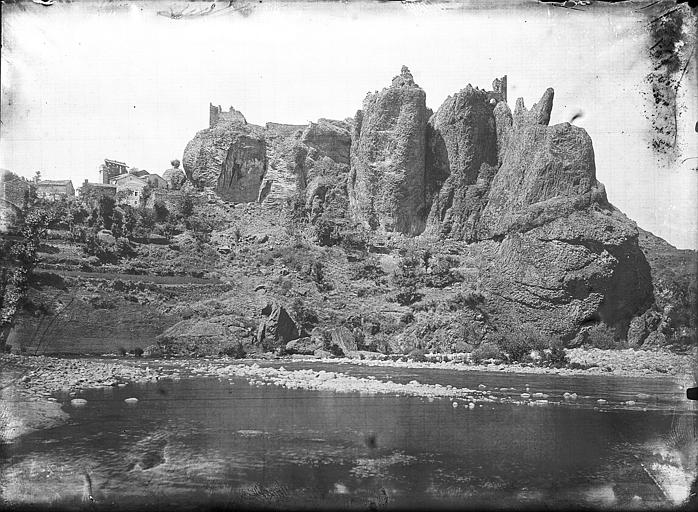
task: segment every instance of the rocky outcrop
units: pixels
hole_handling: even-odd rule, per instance
[[[435,114],[429,119],[427,160],[429,164],[426,170],[428,183],[438,183],[441,177],[445,177],[443,184],[434,198],[428,221],[429,229],[442,235],[465,240],[472,240],[474,229],[483,206],[483,198],[488,189],[497,164],[497,130],[494,114],[496,101],[486,93],[469,85],[454,96],[448,97]]]
[[[189,179],[198,186],[211,187],[224,199],[236,203],[257,201],[269,204],[282,204],[298,193],[302,194],[314,180],[345,178],[349,170],[350,128],[348,122],[323,119],[309,125],[296,125],[268,123],[264,127],[248,124],[241,113],[231,108],[229,112],[222,112],[220,107],[211,107],[210,127],[198,133],[185,149],[183,160],[184,168]]]
[[[182,169],[180,169],[180,161],[175,159],[176,160],[171,161],[172,168],[165,170],[162,176],[166,183],[168,189],[173,190],[179,190],[182,186],[186,180],[186,175]]]
[[[424,229],[424,182],[426,129],[427,113],[424,91],[415,83],[409,70],[404,65],[400,74],[394,78],[391,86],[373,94],[368,94],[363,103],[363,109],[356,113],[351,149],[351,168],[348,189],[351,212],[355,219],[374,229],[412,234],[419,234]]]
[[[219,119],[215,117],[215,124],[197,133],[193,140],[188,143],[184,151],[183,166],[188,178],[196,185],[214,187],[217,193],[222,197],[236,203],[253,201],[257,200],[261,183],[265,172],[266,150],[264,131],[260,127],[247,124],[241,114]]]
[[[179,322],[168,329],[157,337],[157,346],[148,348],[149,352],[175,356],[215,356],[227,352],[232,347],[240,343],[241,338],[247,334],[239,329],[230,329],[225,325],[214,321],[195,318],[191,318]]]
[[[257,335],[257,343],[264,351],[272,351],[279,348],[285,348],[288,342],[295,340],[301,337],[302,330],[296,322],[291,317],[283,306],[277,303],[272,304],[268,304],[263,308],[262,313],[268,317],[260,323]]]
[[[485,199],[486,203],[475,229],[475,239],[496,241],[489,264],[488,288],[503,309],[507,309],[516,316],[564,339],[584,339],[584,331],[599,324],[614,329],[618,338],[625,338],[632,318],[646,310],[652,302],[652,288],[649,266],[637,243],[637,229],[634,223],[607,202],[604,187],[596,180],[593,146],[586,130],[564,123],[548,127],[554,92],[549,88],[540,100],[529,112],[518,99],[511,129],[504,129],[506,139],[500,147],[505,148],[501,166],[494,176]]]

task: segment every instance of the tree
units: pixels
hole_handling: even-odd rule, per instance
[[[193,200],[190,194],[185,194],[182,199],[181,206],[181,214],[184,218],[188,218],[193,212],[194,207]]]
[[[26,298],[28,288],[37,260],[37,249],[45,237],[50,224],[54,219],[51,210],[46,210],[40,206],[32,205],[25,210],[18,226],[18,236],[12,240],[4,241],[2,249],[2,271],[0,275],[0,349],[4,349],[6,341]]]
[[[113,215],[114,211],[115,203],[114,199],[108,196],[103,195],[99,197],[98,210],[98,216],[100,224],[106,229],[111,229],[113,222]]]

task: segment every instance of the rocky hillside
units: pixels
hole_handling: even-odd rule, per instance
[[[434,114],[426,108],[426,95],[405,66],[389,87],[367,96],[351,127],[345,123],[324,121],[336,130],[323,130],[324,147],[315,146],[317,156],[308,163],[309,132],[322,130],[322,124],[284,132],[276,127],[254,128],[266,134],[266,158],[257,157],[231,170],[198,148],[201,138],[230,155],[242,151],[237,138],[232,144],[230,136],[251,130],[241,116],[199,133],[185,151],[185,168],[193,181],[207,177],[205,184],[218,186],[243,177],[245,167],[265,163],[247,197],[257,195],[260,202],[310,192],[306,205],[314,200],[317,161],[326,162],[323,178],[342,185],[349,159],[348,179],[341,193],[347,195],[349,219],[372,231],[472,243],[482,255],[481,285],[501,314],[516,324],[523,321],[573,344],[582,343],[590,330],[608,330],[616,340],[627,339],[630,323],[654,304],[650,268],[639,246],[637,226],[607,202],[604,186],[597,181],[592,140],[583,128],[564,123],[548,127],[555,92],[549,88],[529,111],[519,98],[512,113],[497,80],[490,92],[469,86],[447,98]]]
[[[115,262],[88,262],[79,241],[58,239],[42,257],[42,270],[60,275],[67,285],[57,293],[63,304],[78,296],[85,308],[62,325],[54,345],[65,347],[87,337],[95,343],[94,323],[104,326],[104,338],[176,354],[208,354],[287,350],[294,353],[422,350],[510,355],[523,348],[548,350],[552,345],[614,347],[684,347],[695,343],[696,252],[678,250],[641,229],[607,201],[604,186],[597,181],[592,140],[584,129],[567,123],[549,126],[555,91],[548,89],[530,110],[518,99],[513,114],[507,103],[505,79],[495,80],[491,92],[468,86],[448,97],[434,113],[426,107],[426,95],[405,66],[388,87],[368,95],[353,119],[319,121],[303,126],[268,123],[263,127],[249,124],[240,112],[211,106],[210,127],[197,133],[184,150],[183,165],[196,206],[191,214],[165,212],[152,229],[165,237],[167,244],[129,243],[131,248]],[[13,337],[17,345],[30,338],[36,323],[27,311]],[[38,305],[54,291],[50,284],[33,290]]]

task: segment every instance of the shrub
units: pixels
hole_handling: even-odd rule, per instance
[[[536,328],[527,324],[524,324],[517,328],[512,328],[511,331],[499,336],[496,341],[501,351],[505,353],[510,361],[515,361],[520,362],[526,360],[532,350],[542,350],[551,346],[552,342],[550,338],[543,334]]]
[[[341,347],[340,347],[336,344],[331,344],[328,348],[328,350],[333,356],[338,357],[344,357],[344,352]]]
[[[548,350],[544,351],[542,362],[547,365],[558,368],[566,366],[569,362],[569,360],[564,349],[564,345],[561,340],[556,339],[551,342]]]
[[[443,256],[439,255],[436,259],[435,263],[430,266],[430,273],[424,275],[423,280],[425,286],[437,288],[443,288],[452,284],[463,281],[463,276],[459,273],[451,269],[457,264],[457,260],[451,256]],[[426,267],[430,258],[430,253],[428,250],[424,252],[423,258]]]
[[[367,262],[363,261],[353,267],[350,273],[349,278],[352,280],[359,280],[364,279],[372,281],[375,281],[385,275],[385,273],[382,268],[372,261]]]
[[[450,300],[449,309],[454,310],[460,309],[464,307],[474,308],[485,301],[485,296],[480,291],[474,290],[468,290],[464,291],[460,291]]]
[[[153,204],[154,208],[155,218],[157,222],[163,222],[167,220],[169,212],[164,202],[160,201],[157,201]]]
[[[117,349],[117,353],[121,356],[125,356],[127,352],[127,351],[123,346],[119,346]]]
[[[472,361],[476,363],[479,363],[485,360],[492,359],[500,359],[503,357],[500,349],[496,343],[484,342],[471,352],[470,356]]]
[[[396,296],[396,300],[400,305],[405,306],[411,305],[420,300],[423,296],[423,294],[419,293],[415,285],[401,286]]]
[[[416,348],[412,350],[407,354],[408,359],[412,359],[415,362],[425,362],[429,360],[426,358],[425,351],[421,349],[417,348]]]
[[[180,213],[183,218],[187,218],[192,215],[194,208],[193,198],[189,194],[185,194],[182,198],[180,206]]]
[[[591,327],[583,334],[584,338],[584,343],[600,349],[605,349],[618,348],[618,342],[615,337],[613,330],[601,323],[597,323]]]
[[[227,356],[232,357],[236,359],[241,359],[245,358],[247,354],[243,347],[242,343],[239,342],[221,351],[221,354]]]
[[[299,298],[296,298],[292,303],[290,307],[290,311],[292,315],[305,330],[309,333],[319,322],[318,314],[311,308],[305,305],[305,302]]]
[[[138,358],[142,356],[144,352],[143,348],[137,347],[131,351],[134,356]]]

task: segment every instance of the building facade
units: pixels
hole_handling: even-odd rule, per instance
[[[103,164],[100,167],[101,180],[103,184],[109,184],[112,178],[128,172],[128,169],[126,163],[109,159],[105,159]]]
[[[35,183],[37,193],[37,197],[53,201],[62,199],[71,200],[75,199],[75,191],[71,180],[42,180]]]
[[[116,187],[116,198],[118,203],[122,204],[126,204],[135,208],[139,207],[145,200],[145,190],[149,188],[147,181],[132,174],[126,174],[113,179],[113,183]]]

